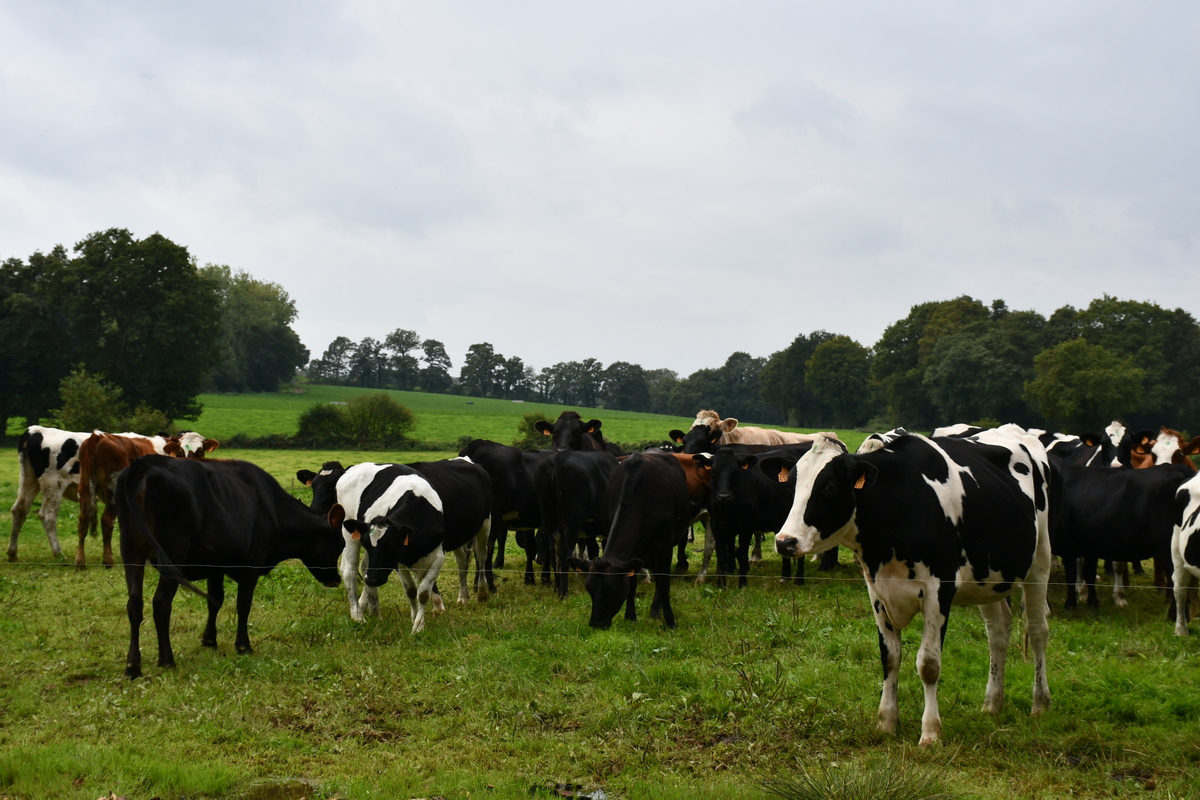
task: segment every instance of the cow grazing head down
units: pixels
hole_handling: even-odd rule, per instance
[[[591,560],[587,560],[571,557],[566,560],[570,568],[585,575],[585,586],[592,600],[592,608],[589,627],[607,629],[611,626],[612,620],[635,589],[637,578],[644,565],[642,560],[637,558],[625,561],[602,556]]]
[[[595,419],[584,422],[576,411],[563,411],[554,423],[543,420],[536,421],[534,428],[546,436],[552,437],[552,450],[601,450],[605,447],[595,439],[601,435],[601,420]]]
[[[386,583],[391,573],[402,565],[411,567],[424,558],[441,549],[441,543],[446,537],[442,501],[424,479],[414,476],[396,481],[408,484],[399,498],[386,515],[378,516],[369,521],[347,520],[344,524],[351,537],[359,541],[366,553],[367,559],[364,582],[368,587],[379,587]]]

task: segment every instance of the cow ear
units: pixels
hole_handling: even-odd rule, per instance
[[[726,433],[731,431],[738,426],[738,420],[735,418],[725,418],[718,423],[718,429]]]
[[[220,445],[219,440],[211,439],[204,439],[203,447],[203,451],[207,453],[212,452],[218,449]]]
[[[858,461],[852,468],[852,474],[855,475],[854,488],[858,490],[869,488],[872,486],[878,476],[878,468],[874,465],[865,461]]]
[[[1093,447],[1097,446],[1102,442],[1098,435],[1091,433],[1085,433],[1080,435],[1080,440],[1088,447]]]
[[[711,469],[711,464],[707,454],[692,454],[692,462],[697,469]]]
[[[344,507],[340,504],[335,503],[328,513],[327,519],[331,527],[335,530],[340,529],[345,519],[346,514]]]
[[[585,430],[590,434],[599,432],[603,423],[597,419],[588,420]]]
[[[668,434],[670,439],[678,444],[683,444],[684,432],[678,429],[672,429]]]
[[[1185,445],[1182,446],[1182,452],[1186,455],[1193,455],[1200,454],[1200,436],[1194,438]]]
[[[535,430],[539,431],[544,435],[549,436],[553,434],[553,428],[552,424],[544,420],[537,420],[534,425]]]
[[[589,573],[592,562],[589,560],[580,559],[574,556],[570,556],[567,560],[568,567],[580,573]]]
[[[738,467],[744,470],[751,468],[758,463],[758,457],[752,454],[742,456],[737,460]]]
[[[778,483],[787,483],[790,475],[790,469],[784,465],[780,470],[777,476]]]
[[[316,473],[309,470],[298,470],[296,474],[296,479],[304,485],[311,487],[313,479],[316,477]]]
[[[630,577],[634,576],[643,569],[644,563],[642,559],[636,558],[629,561],[624,565],[628,575]]]
[[[163,450],[165,454],[174,457],[183,457],[184,453],[182,448],[176,440],[168,440],[164,445]]]

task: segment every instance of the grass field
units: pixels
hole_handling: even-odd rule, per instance
[[[321,587],[297,563],[287,562],[261,582],[250,623],[255,655],[234,655],[232,594],[222,613],[217,651],[199,647],[204,601],[181,592],[176,598],[172,630],[178,668],[154,667],[152,621],[142,624],[145,678],[130,682],[122,677],[128,634],[121,571],[92,567],[82,572],[52,563],[39,523],[31,517],[20,536],[20,561],[0,568],[0,797],[93,799],[111,793],[132,798],[552,798],[559,783],[603,789],[607,798],[765,798],[762,781],[812,770],[849,774],[877,771],[932,776],[943,791],[970,798],[1146,797],[1200,797],[1200,637],[1174,638],[1157,593],[1137,578],[1128,609],[1116,610],[1105,592],[1100,613],[1062,611],[1063,587],[1053,584],[1049,676],[1054,706],[1044,718],[1029,717],[1032,669],[1015,645],[1009,661],[1007,708],[996,717],[979,714],[987,670],[986,634],[977,611],[956,608],[947,633],[940,694],[945,739],[938,747],[918,749],[922,695],[914,664],[919,628],[906,631],[898,736],[886,737],[873,730],[880,680],[876,635],[861,578],[844,553],[842,568],[798,588],[778,582],[779,559],[769,554],[745,589],[722,591],[681,577],[671,587],[679,629],[668,632],[647,618],[649,591],[643,591],[635,624],[617,620],[609,632],[588,629],[588,597],[577,581],[563,602],[548,588],[524,586],[515,570],[521,552],[512,542],[498,592],[487,604],[451,605],[413,637],[403,593],[395,580],[380,590],[382,617],[359,625],[349,620],[343,591]],[[224,452],[259,463],[288,487],[295,470],[329,460],[417,460],[446,454],[243,451]],[[0,460],[0,503],[7,509],[15,495],[15,459]],[[469,410],[491,438],[511,437],[482,404]],[[71,551],[77,506],[65,502],[59,532]],[[228,398],[212,421],[236,433],[235,398]],[[88,540],[88,556],[95,563],[99,543]],[[268,411],[253,397],[246,410]]]

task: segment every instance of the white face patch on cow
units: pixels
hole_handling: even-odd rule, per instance
[[[799,459],[794,468],[796,476],[796,489],[791,511],[776,536],[777,548],[789,540],[794,540],[798,553],[809,553],[835,546],[841,537],[837,536],[822,540],[821,532],[804,522],[807,507],[811,499],[816,479],[826,465],[843,452],[835,443],[823,437],[815,441],[812,448]]]
[[[1111,442],[1114,446],[1119,446],[1126,433],[1126,428],[1120,421],[1114,420],[1109,426],[1105,428],[1104,432],[1109,438]]]
[[[1160,433],[1151,449],[1155,459],[1155,465],[1171,464],[1176,452],[1182,452],[1182,445],[1178,437],[1171,433],[1161,432]]]

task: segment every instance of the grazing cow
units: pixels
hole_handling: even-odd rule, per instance
[[[767,532],[774,533],[780,530],[792,506],[794,484],[766,474],[756,466],[764,459],[777,459],[789,469],[813,446],[807,443],[768,450],[760,453],[747,452],[735,446],[721,447],[714,456],[696,454],[697,466],[711,471],[711,500],[709,505],[717,556],[718,587],[724,588],[727,576],[738,575],[738,587],[747,586],[750,563],[749,553],[751,540]],[[822,568],[828,569],[836,565],[837,549],[833,548],[824,555]],[[795,583],[802,586],[805,582],[803,558],[795,565]],[[782,567],[783,579],[792,579],[792,559],[784,556]]]
[[[594,559],[567,558],[567,566],[585,575],[585,585],[593,603],[589,623],[593,628],[608,628],[617,611],[625,604],[625,620],[636,621],[635,600],[636,586],[643,569],[650,571],[655,588],[650,611],[650,619],[663,618],[664,628],[673,629],[676,624],[670,601],[670,588],[672,553],[680,538],[685,537],[692,510],[684,468],[679,460],[670,455],[635,453],[616,465],[605,491],[607,535],[603,555]]]
[[[1088,606],[1099,606],[1095,588],[1097,560],[1102,558],[1120,562],[1139,561],[1152,557],[1162,563],[1169,563],[1172,531],[1177,521],[1176,490],[1195,473],[1184,465],[1164,465],[1144,469],[1068,466],[1062,469],[1067,503],[1065,515],[1054,537],[1054,552],[1063,558],[1067,585],[1066,609],[1077,606],[1076,557],[1084,560],[1083,579],[1089,589]],[[1123,591],[1114,591],[1117,606],[1126,605]]]
[[[832,433],[803,434],[749,426],[740,426],[736,418],[720,419],[717,411],[701,410],[687,433],[677,429],[668,432],[671,440],[683,445],[683,452],[689,454],[705,452],[714,453],[716,448],[729,444],[754,444],[775,447],[782,445],[808,443],[821,436],[837,437]]]
[[[518,543],[526,553],[524,584],[534,584],[533,564],[537,553],[536,532],[542,527],[541,514],[534,479],[537,466],[549,456],[549,451],[524,451],[517,448],[482,439],[474,439],[458,454],[472,460],[488,473],[492,481],[491,530],[484,569],[489,588],[494,592],[493,557],[495,552],[495,569],[503,569],[505,545],[509,529],[516,531]],[[544,581],[549,582],[549,563],[542,572]]]
[[[379,616],[378,587],[385,583],[393,568],[399,572],[409,598],[414,634],[423,629],[426,609],[432,599],[434,610],[443,610],[435,584],[446,554],[454,552],[459,570],[459,603],[467,603],[469,596],[467,576],[470,554],[475,553],[478,568],[483,563],[489,527],[490,479],[484,470],[465,458],[444,461],[395,464],[362,463],[343,470],[338,462],[326,462],[319,473],[298,472],[297,477],[313,486],[312,508],[319,512],[334,501],[347,509],[340,571],[353,621],[364,622],[364,613]],[[356,586],[363,548],[367,551],[368,565],[361,597]],[[490,596],[486,581],[477,582],[477,596],[482,602]],[[371,562],[371,550],[376,550],[375,563]]]
[[[607,442],[601,433],[601,420],[594,419],[584,422],[577,412],[569,410],[561,412],[557,420],[552,423],[541,419],[535,423],[535,429],[547,436],[551,437],[551,449],[562,450],[606,451],[619,455],[619,449]]]
[[[983,710],[997,713],[1003,705],[1003,680],[1012,616],[1005,599],[1019,582],[1022,586],[1028,640],[1034,659],[1033,714],[1041,714],[1051,706],[1044,659],[1048,635],[1045,595],[1050,566],[1050,525],[1061,501],[1045,450],[1036,439],[1008,426],[966,438],[929,439],[918,435],[902,436],[874,453],[849,455],[832,443],[819,442],[795,464],[796,487],[793,507],[775,541],[781,555],[798,556],[844,544],[854,551],[862,569],[877,624],[884,677],[878,728],[887,733],[895,732],[902,631],[919,611],[925,619],[917,667],[926,691],[920,743],[927,746],[941,736],[937,696],[943,638],[952,604],[979,606],[987,628],[991,663]],[[780,464],[770,458],[762,464],[769,474],[778,473]]]
[[[554,562],[556,590],[561,598],[565,598],[568,591],[569,578],[567,558],[572,555],[581,538],[591,541],[590,549],[594,555],[596,539],[605,533],[605,492],[609,479],[618,463],[616,457],[606,451],[584,451],[556,450],[538,465],[535,472],[535,484],[546,534],[546,546],[551,550],[544,556]]]
[[[57,533],[57,517],[63,498],[78,502],[79,448],[91,433],[74,432],[34,425],[28,428],[20,437],[18,443],[18,466],[19,472],[17,498],[12,508],[12,530],[7,555],[10,562],[17,561],[19,532],[38,494],[42,494],[41,506],[38,513],[54,556],[61,559],[62,555]]]
[[[125,673],[130,679],[141,676],[139,630],[143,615],[143,585],[147,559],[159,569],[159,579],[152,603],[160,667],[175,666],[169,635],[172,601],[180,584],[207,598],[208,615],[201,644],[216,647],[216,618],[224,600],[224,576],[229,576],[237,585],[237,631],[234,645],[239,653],[252,653],[247,624],[257,580],[285,559],[299,558],[318,581],[329,587],[338,586],[337,559],[343,540],[337,532],[345,513],[336,504],[326,516],[317,515],[283,490],[271,476],[255,465],[241,461],[179,459],[155,454],[139,458],[119,476],[114,496],[121,529],[120,546],[128,592],[127,612],[130,625],[130,642]],[[190,582],[207,579],[207,595]]]

